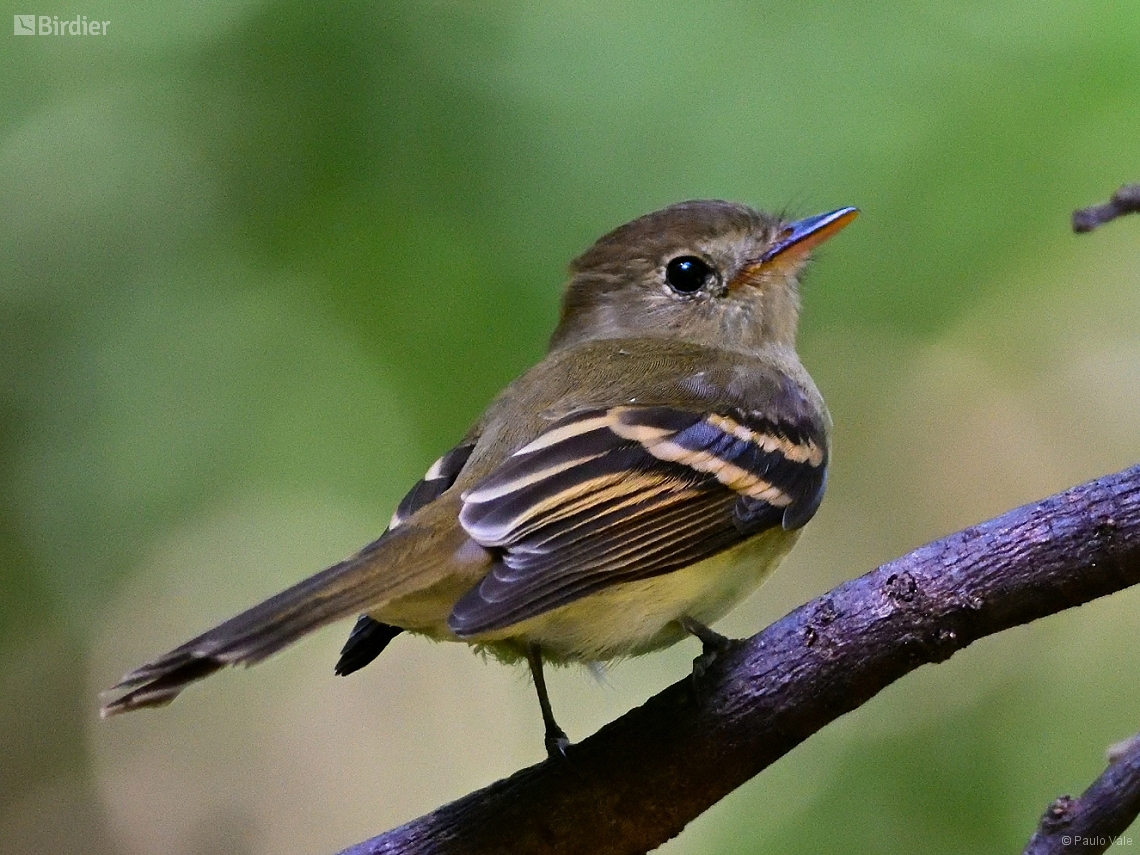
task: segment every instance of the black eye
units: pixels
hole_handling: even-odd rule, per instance
[[[691,294],[699,290],[708,280],[713,273],[712,268],[703,260],[694,256],[682,256],[673,259],[668,262],[665,276],[667,284],[675,291],[682,294]]]

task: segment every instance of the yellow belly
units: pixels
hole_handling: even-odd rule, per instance
[[[717,621],[754,590],[773,571],[798,538],[799,530],[790,532],[777,528],[762,533],[729,550],[683,569],[640,581],[616,585],[513,626],[467,640],[500,659],[511,661],[525,654],[526,645],[539,643],[545,659],[555,662],[598,661],[637,655],[668,646],[687,636],[676,621],[685,615],[707,625]]]

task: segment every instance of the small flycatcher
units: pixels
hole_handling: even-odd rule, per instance
[[[349,674],[372,661],[400,631],[471,644],[505,661],[528,660],[539,696],[550,754],[561,753],[568,743],[552,714],[542,674],[542,662],[596,662],[654,651],[694,633],[708,645],[720,637],[707,628],[757,587],[786,554],[818,507],[825,489],[831,423],[823,400],[793,349],[800,306],[798,278],[811,249],[850,223],[858,211],[849,207],[791,222],[724,201],[690,201],[646,215],[605,235],[574,263],[547,357],[501,392],[458,445],[439,458],[399,504],[385,533],[357,553],[131,672],[107,694],[103,716],[168,703],[188,684],[231,664],[255,664],[324,624],[360,614],[335,669]]]

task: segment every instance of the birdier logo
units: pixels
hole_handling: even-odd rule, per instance
[[[58,16],[48,15],[27,15],[15,14],[14,19],[14,35],[65,36],[99,36],[107,34],[110,21],[90,20],[84,15],[78,15],[74,18],[61,20]]]

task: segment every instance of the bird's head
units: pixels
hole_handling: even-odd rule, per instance
[[[813,248],[854,220],[858,209],[849,207],[791,222],[741,205],[722,201],[691,201],[679,203],[639,218],[608,233],[572,263],[559,324],[551,340],[552,350],[598,339],[657,336],[734,350],[753,351],[769,346],[793,346],[799,312],[798,277]]]

